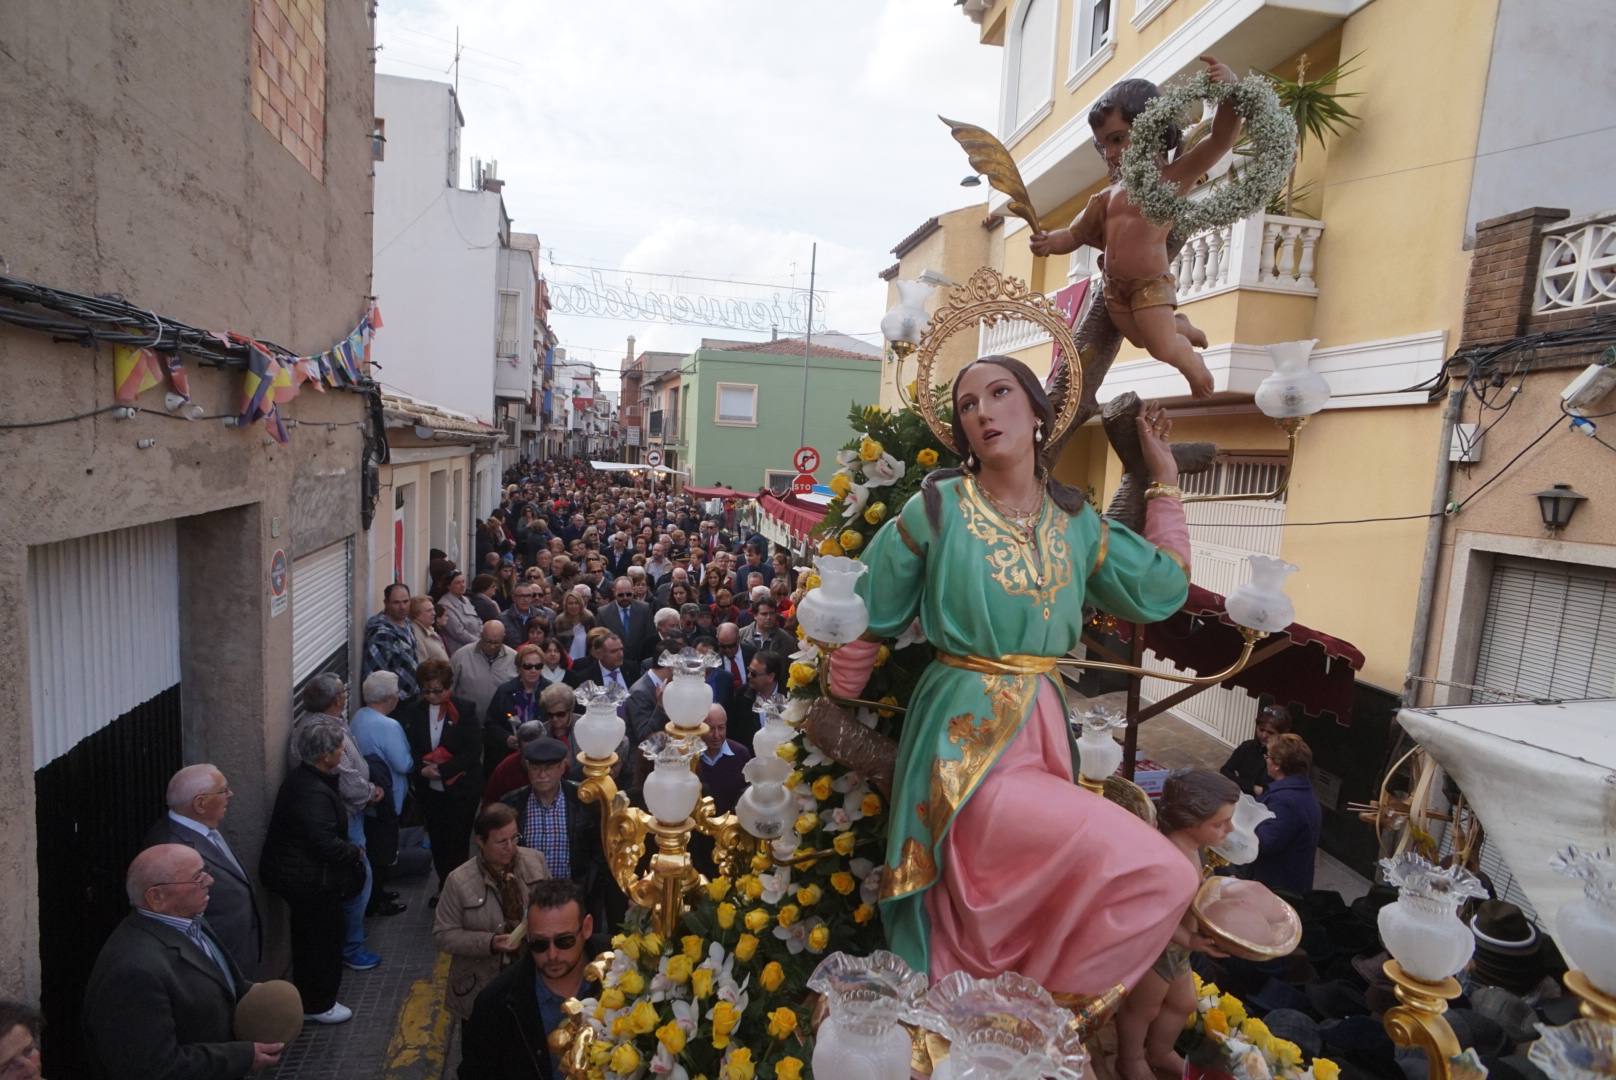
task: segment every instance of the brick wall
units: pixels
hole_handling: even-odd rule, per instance
[[[326,37],[325,0],[253,0],[252,25],[253,78],[251,96],[251,114],[264,125],[316,180],[324,182]]]
[[[1569,216],[1565,209],[1533,207],[1476,224],[1476,241],[1466,293],[1461,348],[1505,341],[1525,333],[1530,316],[1542,243],[1541,227]]]

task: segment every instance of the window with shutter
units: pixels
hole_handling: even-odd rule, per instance
[[[756,385],[720,383],[716,388],[716,408],[715,423],[723,425],[757,425],[756,409],[757,389]]]
[[[504,358],[516,358],[519,354],[519,346],[520,312],[519,308],[520,294],[514,290],[499,290],[499,323],[497,347],[497,356]]]
[[[1616,680],[1616,576],[1600,569],[1570,564],[1499,558],[1494,565],[1472,683],[1497,693],[1474,692],[1472,702],[1508,701],[1520,697],[1572,699],[1609,695]]]

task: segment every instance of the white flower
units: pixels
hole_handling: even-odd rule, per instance
[[[733,984],[733,957],[727,954],[723,946],[718,941],[712,941],[709,946],[707,957],[698,967],[714,972],[716,983],[721,986],[727,983]]]
[[[801,920],[789,926],[777,926],[773,931],[773,936],[785,943],[788,950],[792,955],[800,954],[805,948],[809,931],[808,925]]]
[[[657,1050],[649,1066],[650,1075],[666,1077],[670,1080],[688,1080],[688,1072],[674,1060],[673,1056],[664,1044],[658,1041]]]
[[[880,897],[885,870],[885,866],[877,866],[863,878],[860,884],[860,897],[863,902],[873,906],[877,903]]]
[[[819,648],[812,641],[804,640],[802,648],[788,657],[791,662],[803,662],[817,665],[821,652]],[[805,715],[808,708],[808,702],[804,699],[793,698],[787,705],[786,714],[790,712],[791,706],[801,702],[802,715]],[[782,717],[794,725],[800,721],[801,717],[794,720],[788,715]]]
[[[906,465],[888,453],[884,453],[877,460],[865,463],[866,487],[871,489],[890,485],[903,477],[906,471]]]
[[[789,865],[758,876],[763,889],[762,898],[767,905],[777,905],[791,889],[791,869]]]
[[[845,498],[843,516],[845,520],[849,520],[861,514],[869,500],[871,487],[880,486],[872,482],[867,485],[854,483]]]
[[[801,769],[811,769],[830,764],[832,760],[804,734],[801,743],[805,755],[801,763]]]
[[[900,650],[914,644],[926,642],[927,638],[917,616],[906,629],[899,635],[894,644],[894,651]]]
[[[818,799],[813,795],[811,783],[804,781],[792,789],[796,799],[796,812],[800,814],[817,811],[818,806]]]
[[[836,461],[841,468],[851,471],[861,460],[859,450],[855,448],[839,451],[836,455]]]
[[[832,784],[833,791],[843,794],[856,793],[856,800],[861,802],[863,797],[869,790],[861,774],[854,770],[849,770],[834,780]]]
[[[822,828],[827,832],[834,833],[848,830],[856,819],[844,808],[838,807],[833,809],[822,812],[820,816]]]
[[[844,793],[843,808],[849,815],[851,821],[859,821],[865,816],[862,809],[863,798],[869,793],[869,788],[861,783],[850,788]]]
[[[788,702],[782,713],[782,719],[794,727],[799,726],[805,718],[810,705],[809,698],[793,697]],[[800,653],[792,656],[794,661]],[[817,648],[814,654],[817,655]]]

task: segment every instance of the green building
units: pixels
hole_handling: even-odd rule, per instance
[[[793,452],[803,443],[804,342],[799,338],[700,349],[689,356],[681,369],[680,402],[681,440],[691,483],[703,486],[723,484],[740,491],[790,488]],[[807,379],[806,443],[819,451],[822,460],[815,477],[823,484],[834,469],[834,453],[854,435],[846,420],[851,403],[878,404],[882,366],[880,357],[820,344],[811,345]]]

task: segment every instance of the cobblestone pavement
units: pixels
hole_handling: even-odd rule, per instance
[[[428,906],[436,881],[430,871],[425,876],[390,885],[408,902],[408,910],[396,917],[368,919],[368,948],[384,957],[381,966],[365,973],[344,969],[338,1000],[354,1010],[354,1018],[341,1025],[307,1025],[298,1039],[288,1046],[278,1066],[259,1075],[276,1080],[354,1080],[385,1077],[389,1080],[437,1080],[445,1074],[451,1019],[443,1003],[447,961],[434,947],[431,934],[434,911]]]

